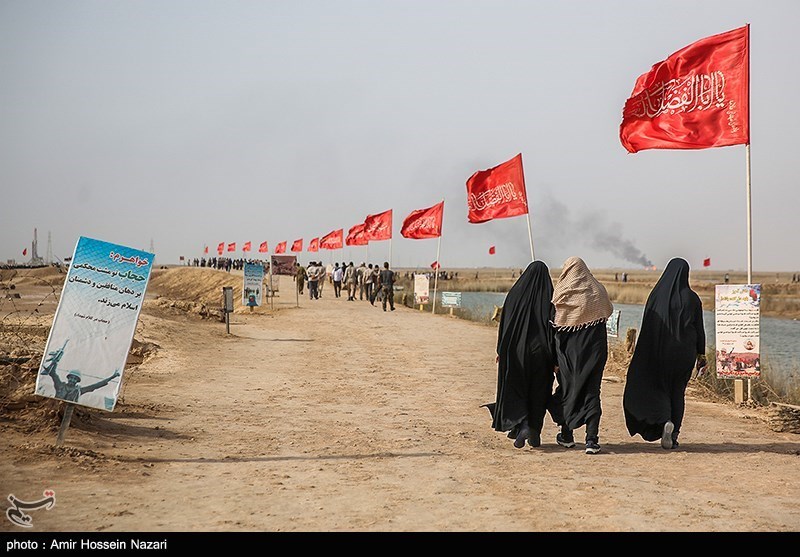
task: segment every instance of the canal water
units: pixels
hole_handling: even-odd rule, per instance
[[[765,366],[769,368],[771,376],[783,384],[800,382],[800,320],[762,317],[760,321],[760,335],[762,358]],[[461,307],[467,318],[483,322],[490,321],[495,306],[502,306],[507,293],[485,292],[463,292],[461,296]],[[620,310],[619,331],[619,339],[624,340],[626,331],[630,328],[640,329],[644,305],[614,304],[615,310]],[[715,342],[715,319],[713,311],[704,311],[707,347],[712,348]],[[437,293],[437,307],[440,303],[440,293]]]

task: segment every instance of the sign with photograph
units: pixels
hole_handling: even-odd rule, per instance
[[[761,372],[760,357],[760,310],[761,284],[737,285],[716,285],[715,294],[715,323],[716,367],[717,376],[721,378],[730,378],[759,377]]]
[[[122,375],[133,338],[153,263],[154,254],[90,238],[80,237],[76,246],[47,341],[35,388],[35,394],[112,412],[117,401]]]
[[[264,278],[264,268],[262,264],[245,262],[243,269],[244,280],[242,294],[242,303],[244,306],[257,307],[261,305],[262,301],[262,293]]]
[[[271,255],[271,275],[281,275],[294,276],[296,271],[296,263],[297,257],[294,255]]]
[[[427,275],[423,274],[414,274],[414,298],[415,304],[426,304],[429,300],[429,287],[430,281]]]

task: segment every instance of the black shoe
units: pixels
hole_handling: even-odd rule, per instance
[[[571,433],[564,435],[564,433],[557,433],[556,440],[557,444],[563,447],[567,448],[571,448],[575,446],[574,438]]]
[[[392,306],[391,311],[395,311],[395,308],[393,307]]]
[[[530,438],[531,431],[527,425],[520,428],[515,440],[514,443],[515,448],[523,448],[525,444],[526,439]]]
[[[676,449],[679,447],[679,443],[677,439],[673,439],[672,448],[672,449]]]
[[[673,439],[672,435],[674,430],[674,425],[671,421],[667,421],[664,426],[662,435],[661,440],[661,444],[662,448],[667,449],[673,449]]]
[[[541,446],[541,436],[539,432],[533,432],[529,435],[528,440],[528,442],[531,447],[537,447]]]
[[[591,440],[586,442],[586,446],[585,453],[588,454],[598,454],[601,450],[600,446],[597,441]]]

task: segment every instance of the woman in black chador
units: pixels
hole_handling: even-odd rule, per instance
[[[559,445],[570,448],[575,445],[573,430],[585,425],[586,454],[600,453],[599,436],[599,426],[602,413],[600,395],[602,377],[608,354],[606,320],[614,310],[605,288],[592,274],[582,259],[578,257],[570,257],[565,261],[553,295],[555,314],[554,321],[559,385],[563,416],[561,430],[556,439]]]
[[[700,369],[706,365],[705,350],[705,335],[701,300],[689,285],[689,265],[684,259],[674,258],[668,264],[649,296],[645,306],[639,337],[627,373],[623,404],[626,426],[631,436],[638,434],[647,442],[661,439],[662,448],[671,449],[678,446],[678,437],[685,409],[685,391],[694,366]]]
[[[554,334],[550,321],[553,316],[552,299],[553,286],[548,267],[541,261],[533,261],[523,272],[509,291],[504,303],[499,326],[497,348],[498,372],[496,402],[484,405],[489,409],[493,419],[492,426],[497,431],[508,432],[508,437],[514,439],[514,446],[521,449],[527,440],[533,448],[541,445],[541,432],[547,407],[551,400],[555,365]]]

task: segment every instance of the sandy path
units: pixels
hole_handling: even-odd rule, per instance
[[[150,307],[141,317],[143,337],[160,345],[158,354],[126,377],[122,401],[113,414],[99,413],[90,424],[71,427],[63,450],[53,448],[53,435],[25,436],[5,427],[2,432],[6,449],[0,457],[0,492],[34,500],[47,486],[57,492],[57,506],[49,511],[34,511],[34,531],[673,531],[800,531],[800,436],[772,432],[755,410],[689,399],[680,450],[670,452],[626,435],[621,410],[622,382],[610,376],[603,382],[602,454],[586,456],[580,448],[566,450],[554,444],[556,426],[547,419],[541,448],[516,450],[509,439],[491,429],[488,411],[479,405],[494,400],[496,328],[404,308],[386,313],[366,303],[334,299],[330,288],[319,301],[279,299],[276,314],[234,314],[229,337],[223,324]],[[0,531],[19,531],[4,518]]]

